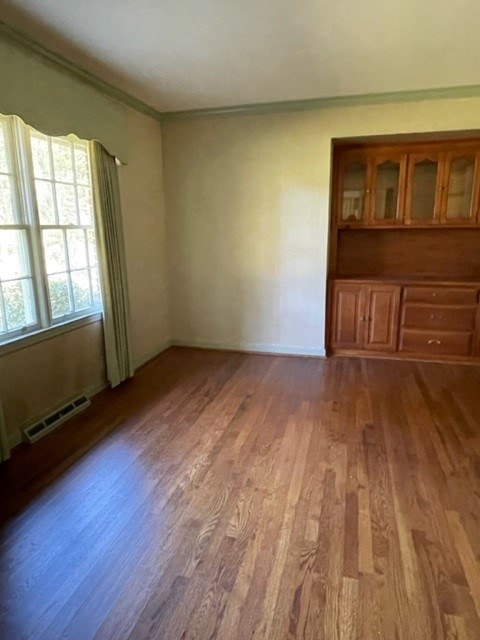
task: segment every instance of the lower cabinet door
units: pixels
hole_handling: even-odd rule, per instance
[[[338,282],[333,284],[333,320],[332,343],[333,349],[362,349],[363,345],[364,331],[365,285]]]
[[[399,320],[400,299],[401,287],[393,285],[368,285],[366,288],[366,315],[364,349],[385,352],[393,352],[397,350],[397,344]]]

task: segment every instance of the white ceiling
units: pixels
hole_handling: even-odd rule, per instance
[[[103,79],[162,111],[167,111],[381,92],[480,84],[480,2],[471,0],[129,0],[0,0],[0,16],[2,20]]]

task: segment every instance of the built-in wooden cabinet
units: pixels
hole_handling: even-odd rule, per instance
[[[373,355],[397,358],[418,358],[480,362],[480,140],[416,141],[409,142],[340,146],[334,149],[334,164],[329,269],[329,307],[327,329],[328,351],[337,354]]]
[[[339,154],[338,168],[338,191],[336,201],[337,224],[344,227],[379,226],[385,227],[407,225],[412,226],[449,225],[457,226],[480,225],[479,211],[480,169],[480,144],[467,141],[459,143],[439,143],[353,148],[347,148]]]

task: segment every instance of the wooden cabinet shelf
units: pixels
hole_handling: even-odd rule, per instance
[[[413,358],[480,362],[480,140],[469,140],[379,145],[360,145],[335,148],[330,243],[327,342],[329,352],[337,354],[373,355],[396,358]]]

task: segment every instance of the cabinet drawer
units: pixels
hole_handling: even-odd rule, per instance
[[[477,301],[477,289],[445,287],[429,287],[407,286],[404,290],[404,300],[410,302],[431,303],[459,305],[476,305]]]
[[[403,308],[402,319],[402,326],[409,328],[457,331],[473,331],[475,326],[476,308],[448,306],[420,305],[414,304],[405,304]]]
[[[434,355],[449,355],[466,356],[471,354],[472,333],[421,331],[402,329],[400,339],[399,351],[406,353],[431,354]]]

